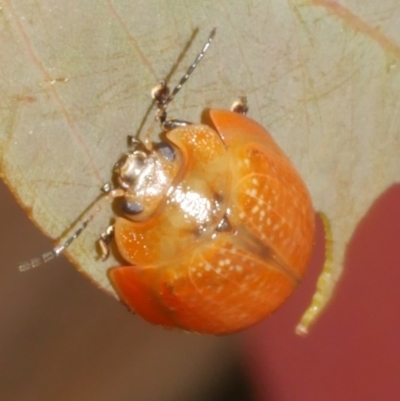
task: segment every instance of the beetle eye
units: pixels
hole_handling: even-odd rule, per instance
[[[161,142],[156,145],[156,149],[160,151],[160,152],[165,158],[166,159],[171,162],[175,160],[175,152],[172,146],[165,142]]]
[[[121,210],[124,214],[129,215],[136,215],[142,212],[143,211],[143,207],[141,204],[134,202],[130,202],[126,200],[123,200],[121,204]]]

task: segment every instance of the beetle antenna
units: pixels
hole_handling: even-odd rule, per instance
[[[109,184],[105,184],[102,189],[105,193],[105,195],[102,199],[100,204],[98,204],[96,208],[88,217],[84,219],[79,227],[74,231],[72,235],[68,237],[65,241],[60,244],[55,246],[51,251],[44,253],[40,257],[33,258],[28,261],[22,263],[18,266],[19,272],[24,272],[32,269],[47,263],[57,257],[69,247],[80,235],[86,228],[94,218],[104,207],[109,201],[117,197],[124,196],[124,191],[121,189],[117,189],[111,190]]]
[[[165,104],[167,104],[171,102],[175,96],[180,90],[184,84],[188,79],[202,59],[209,48],[212,42],[216,32],[216,28],[214,27],[211,31],[207,40],[199,54],[197,56],[193,63],[191,64],[186,73],[175,87],[167,98],[165,102]]]

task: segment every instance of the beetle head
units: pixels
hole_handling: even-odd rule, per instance
[[[134,221],[142,221],[147,219],[152,215],[162,202],[167,195],[179,168],[179,157],[177,157],[176,151],[171,145],[162,143],[163,146],[158,145],[149,150],[146,149],[141,142],[134,144],[133,148],[124,154],[116,164],[114,170],[119,187],[125,191],[121,206],[121,210],[125,217]]]

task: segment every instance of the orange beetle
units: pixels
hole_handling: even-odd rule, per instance
[[[146,148],[141,142],[136,142],[133,149],[125,155],[115,169],[120,185],[124,189],[122,207],[127,218],[117,217],[114,227],[114,234],[119,253],[130,265],[111,269],[108,276],[121,299],[132,310],[154,324],[202,333],[225,334],[243,329],[267,316],[282,304],[297,286],[305,271],[312,251],[314,236],[314,213],[309,194],[302,180],[291,163],[263,127],[243,115],[247,109],[244,101],[235,104],[234,111],[209,110],[209,124],[189,124],[179,121],[166,121],[166,106],[198,63],[211,41],[212,36],[171,97],[165,82],[155,89],[154,94],[158,108],[158,117],[166,131],[166,141]]]
[[[128,265],[112,268],[109,272],[109,277],[121,300],[133,311],[152,323],[166,327],[208,334],[227,334],[243,329],[268,316],[288,298],[303,277],[313,248],[315,224],[313,207],[306,186],[291,163],[265,129],[244,115],[248,109],[244,99],[234,105],[232,110],[209,110],[209,122],[205,124],[192,124],[177,120],[167,120],[166,108],[203,57],[213,38],[214,29],[203,49],[175,89],[170,93],[166,82],[162,82],[152,91],[157,107],[156,117],[165,132],[165,141],[156,144],[134,140],[131,148],[116,165],[115,171],[118,189],[105,188],[108,196],[121,198],[121,207],[124,217],[117,217],[115,223],[101,238],[103,257],[108,255],[108,244],[113,238],[121,255]],[[58,254],[81,233],[79,229],[72,238],[53,252]]]
[[[210,110],[213,127],[206,125],[192,125],[174,129],[167,133],[168,142],[177,157],[166,163],[166,188],[158,185],[155,192],[144,196],[156,196],[157,202],[151,204],[151,211],[144,221],[132,221],[117,217],[114,229],[116,243],[122,256],[131,266],[113,268],[108,275],[121,298],[133,311],[152,323],[203,333],[224,334],[240,330],[266,317],[284,302],[296,287],[305,272],[313,246],[314,230],[314,212],[307,189],[295,169],[270,136],[262,127],[245,116],[227,110]],[[147,156],[155,159],[159,157],[157,148]]]

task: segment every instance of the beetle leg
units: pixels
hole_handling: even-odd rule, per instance
[[[109,257],[110,251],[110,244],[112,241],[114,237],[114,225],[109,225],[111,226],[107,227],[106,231],[100,235],[100,239],[98,241],[101,253],[100,254],[100,258],[103,262],[104,261]]]
[[[235,101],[233,103],[231,107],[231,111],[239,114],[246,115],[248,111],[247,97],[243,96],[241,96]]]
[[[167,115],[166,108],[169,101],[170,90],[168,85],[165,80],[162,80],[152,89],[151,94],[155,101],[157,110],[156,111],[156,115],[155,120],[160,122],[162,125],[166,121]]]
[[[192,123],[182,120],[172,119],[167,121],[167,116],[166,107],[170,100],[169,99],[170,90],[165,80],[161,80],[152,90],[152,96],[155,101],[157,109],[156,112],[156,121],[160,121],[162,127],[164,131],[170,131],[175,128],[180,127],[186,126],[192,124]]]

